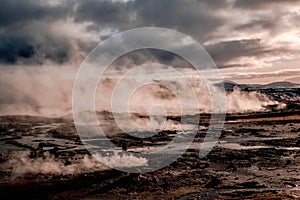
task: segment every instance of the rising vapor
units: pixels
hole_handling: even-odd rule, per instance
[[[0,81],[1,79],[0,90],[1,94],[0,99],[0,115],[32,115],[55,116],[61,116],[71,114],[72,110],[72,90],[77,71],[75,67],[46,66],[39,67],[17,68],[1,67]],[[182,91],[186,90],[178,82],[169,80],[154,80],[155,84],[145,86],[136,91],[130,100],[129,105],[132,111],[143,114],[148,113],[148,109],[155,104],[159,104],[166,108],[169,114],[176,114],[180,113],[180,106],[176,97],[171,91],[159,84],[162,83],[170,85],[172,90]],[[257,92],[246,92],[235,89],[234,91],[227,94],[227,112],[240,112],[263,111],[267,105],[277,104],[278,102],[271,100],[266,96]],[[193,78],[188,79],[188,80],[197,97],[199,104],[200,111],[196,105],[189,105],[189,112],[194,113],[201,112],[210,113],[210,98],[206,86],[203,81]],[[110,97],[118,79],[116,78],[106,78],[101,81],[101,86],[98,87],[96,95],[96,109],[99,111],[110,111]],[[129,86],[136,83],[134,79],[129,79],[125,82]],[[189,96],[186,96],[185,102],[189,102]]]

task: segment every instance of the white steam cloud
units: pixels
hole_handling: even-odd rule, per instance
[[[37,67],[23,67],[16,68],[14,67],[2,66],[0,77],[0,115],[14,114],[19,115],[30,115],[59,116],[71,114],[72,110],[72,96],[73,86],[77,71],[76,67],[45,66]],[[158,104],[165,108],[168,114],[173,114],[180,113],[180,109],[179,102],[171,91],[174,90],[183,92],[187,89],[179,85],[174,78],[174,80],[161,80],[171,86],[170,90],[160,86],[160,82],[156,80],[157,84],[150,85],[143,87],[136,91],[130,100],[129,105],[131,111],[145,114],[149,114],[149,110],[153,105]],[[266,105],[278,103],[271,100],[267,97],[256,92],[244,92],[237,89],[227,95],[227,112],[243,112],[264,110]],[[106,78],[101,81],[101,87],[98,87],[96,95],[96,109],[100,111],[105,110],[111,111],[111,98],[112,92],[117,80],[113,78]],[[189,81],[198,99],[200,110],[202,112],[210,112],[210,97],[207,92],[207,89],[203,81],[190,77]],[[190,111],[195,113],[199,112],[196,105],[189,105],[191,96],[185,96],[184,102],[190,106]],[[134,84],[135,79],[129,79],[126,84]],[[89,80],[87,76],[87,85]]]
[[[266,106],[271,105],[278,104],[278,102],[276,101],[270,100],[266,95],[259,93],[255,91],[247,92],[242,91],[238,88],[235,88],[232,93],[227,94],[227,112],[231,113],[240,112],[254,112],[266,110],[265,109]]]
[[[71,160],[70,159],[70,164],[67,165],[64,160],[55,158],[52,154],[46,153],[41,157],[35,158],[30,158],[30,152],[26,151],[20,152],[13,152],[8,160],[3,164],[6,169],[12,169],[12,174],[15,176],[21,176],[27,174],[51,174],[55,175],[57,174],[68,175],[73,174],[71,175],[78,174],[88,172],[100,171],[109,169],[103,165],[91,156],[86,155],[83,157]]]
[[[48,153],[44,153],[44,155],[40,157],[34,158],[30,158],[30,151],[23,151],[21,152],[13,152],[5,163],[1,164],[3,168],[12,170],[12,177],[17,177],[22,176],[26,174],[39,174],[62,175],[72,175],[86,173],[90,173],[98,171],[108,170],[109,168],[101,163],[103,163],[112,167],[131,167],[146,166],[148,162],[146,158],[140,158],[130,155],[131,156],[123,155],[114,155],[107,157],[103,157],[97,154],[93,156],[89,155],[78,155],[74,157],[67,160],[69,164],[66,164],[66,160],[62,159],[56,158],[52,155]]]

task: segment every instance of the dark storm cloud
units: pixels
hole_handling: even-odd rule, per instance
[[[224,23],[224,19],[217,16],[215,12],[217,8],[226,6],[225,1],[216,0],[212,1],[191,1],[171,0],[150,1],[146,0],[130,1],[126,3],[91,0],[81,1],[77,7],[75,16],[77,21],[92,21],[101,26],[109,26],[116,27],[122,30],[136,27],[147,26],[155,26],[175,29],[190,35],[200,40],[202,40],[218,27]]]
[[[257,9],[264,8],[271,5],[275,5],[278,4],[278,5],[282,4],[286,4],[295,2],[299,2],[299,0],[236,0],[234,6],[238,8],[249,9]]]
[[[215,16],[214,9],[226,6],[226,2],[221,0],[205,1],[191,1],[171,0],[151,1],[143,0],[123,2],[115,1],[94,0],[76,1],[62,1],[60,5],[48,5],[44,4],[39,1],[3,0],[0,9],[0,26],[2,26],[2,31],[0,31],[0,62],[3,62],[12,64],[17,62],[35,64],[43,64],[44,60],[49,60],[61,64],[70,60],[70,49],[72,48],[67,38],[59,37],[54,33],[50,31],[48,25],[53,21],[65,19],[69,17],[74,18],[75,22],[79,23],[88,21],[93,23],[90,27],[90,31],[100,31],[104,28],[109,28],[120,31],[143,26],[156,26],[170,28],[183,32],[192,36],[200,41],[207,37],[219,26],[224,23],[223,18]],[[92,49],[88,48],[83,51],[87,52]],[[83,43],[78,40],[79,46]]]
[[[27,0],[29,1],[15,0],[2,0],[0,8],[0,62],[4,63],[13,64],[17,62],[20,62],[24,64],[43,64],[46,60],[57,63],[63,63],[69,59],[70,48],[71,48],[67,38],[63,38],[55,35],[55,33],[51,32],[47,23],[66,18],[68,14],[68,9],[69,9],[67,1],[62,1],[60,5],[52,6],[47,5],[41,1]]]
[[[147,63],[152,62],[159,63],[164,65],[171,66],[178,68],[192,68],[192,65],[184,59],[178,55],[164,50],[147,48],[148,49],[141,49],[133,51],[130,52],[120,57],[115,61],[111,64],[116,69],[120,70],[124,69],[124,67],[132,68],[132,67],[141,65]]]
[[[241,57],[255,57],[256,59],[273,56],[274,55],[280,55],[290,53],[299,54],[299,51],[286,48],[282,47],[269,47],[262,44],[260,39],[246,39],[242,40],[238,40],[222,42],[206,46],[205,48],[213,59],[219,68],[245,67],[249,66],[246,64],[242,64],[238,63],[228,64],[228,62]]]
[[[148,26],[158,26],[170,28],[175,29],[184,33],[189,34],[195,38],[201,41],[224,22],[222,18],[217,17],[214,15],[214,11],[210,9],[205,2],[201,1],[196,2],[192,1],[184,1],[176,0],[171,2],[166,0],[161,1],[136,1],[136,5],[138,16],[142,19],[142,23]]]
[[[9,27],[4,31],[0,33],[0,61],[5,63],[12,64],[18,62],[26,64],[42,64],[46,61],[50,61],[61,64],[65,62],[69,59],[70,55],[70,49],[71,47],[69,41],[65,37],[57,36],[49,30],[47,25],[40,23],[32,23],[34,22]]]
[[[218,65],[224,65],[226,62],[231,60],[231,59],[243,56],[247,56],[255,54],[263,50],[265,48],[264,47],[260,45],[260,40],[258,39],[248,39],[246,40],[238,40],[223,42],[218,43],[206,46],[206,49],[214,60]]]
[[[222,64],[219,64],[216,66],[220,69],[228,68],[241,67],[248,67],[248,65],[242,64],[226,64],[220,63]]]
[[[20,37],[0,35],[0,62],[10,63],[14,63],[16,62],[18,58],[30,58],[34,53],[34,47],[30,44],[28,43],[27,39],[21,36]]]
[[[259,20],[254,20],[248,23],[236,26],[235,29],[236,30],[244,30],[256,28],[269,29],[273,29],[276,25],[276,21],[274,20],[270,20],[272,19],[268,20],[261,19]]]
[[[29,20],[51,20],[60,19],[64,17],[65,17],[66,13],[68,10],[68,5],[66,0],[64,4],[62,0],[62,4],[58,6],[51,6],[44,4],[42,4],[42,1],[26,0],[27,1],[21,0],[1,0],[0,13],[0,26],[10,26],[15,24],[19,24]]]
[[[229,5],[227,1],[225,0],[197,0],[198,2],[203,3],[213,8],[223,8],[228,6]]]
[[[114,27],[125,26],[123,27],[129,26],[130,20],[130,16],[133,11],[129,4],[131,4],[131,2],[126,3],[101,0],[87,0],[83,1],[79,1],[77,6],[76,7],[75,16],[75,21],[79,22],[86,21],[90,21],[94,22],[95,25],[90,27],[96,29],[99,25],[101,26],[105,26]]]

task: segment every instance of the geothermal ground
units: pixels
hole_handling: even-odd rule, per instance
[[[172,164],[155,172],[139,174],[130,174],[105,167],[94,159],[84,147],[76,133],[72,120],[65,118],[48,118],[24,116],[2,116],[0,120],[0,193],[1,199],[13,199],[20,197],[31,199],[300,199],[300,111],[287,111],[276,111],[276,112],[227,115],[226,122],[218,143],[208,155],[201,159],[198,157],[199,151],[199,145],[202,141],[207,129],[207,122],[204,117],[193,143],[187,151]],[[115,144],[124,149],[124,142],[127,151],[149,151],[166,144],[173,138],[175,134],[180,134],[175,130],[164,130],[150,139],[135,139],[119,132],[109,137]],[[178,118],[174,117],[169,119],[175,122]]]

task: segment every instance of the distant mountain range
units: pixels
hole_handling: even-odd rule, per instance
[[[290,82],[286,81],[280,82],[275,82],[263,85],[264,84],[241,84],[231,81],[226,81],[223,83],[226,91],[231,91],[236,87],[241,89],[242,90],[250,90],[267,89],[272,89],[289,88],[300,88],[300,84]],[[222,83],[217,83],[216,86],[220,88]]]

